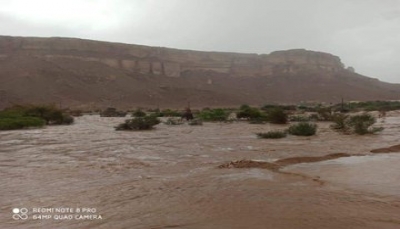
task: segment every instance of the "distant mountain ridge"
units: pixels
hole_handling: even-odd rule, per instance
[[[242,104],[291,103],[298,103],[302,101],[325,102],[339,102],[342,97],[347,100],[400,100],[400,85],[385,83],[376,79],[365,77],[345,68],[339,57],[326,53],[299,49],[273,52],[269,54],[250,54],[183,50],[87,40],[71,38],[41,38],[0,36],[0,108],[17,103],[55,103],[67,106],[89,109],[111,106],[123,108],[146,107],[183,107],[189,102],[196,107],[213,106],[233,106]]]

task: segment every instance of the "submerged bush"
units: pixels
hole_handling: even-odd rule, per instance
[[[273,123],[274,124],[286,124],[288,121],[288,116],[284,110],[280,108],[275,108],[268,111],[268,118],[269,122]]]
[[[294,124],[289,127],[288,132],[288,133],[292,135],[303,136],[311,136],[316,134],[317,126],[316,124],[305,122],[299,122],[301,123]]]
[[[46,124],[44,120],[40,118],[34,117],[26,117],[20,116],[18,117],[9,118],[0,117],[0,130],[12,130],[28,128],[35,127],[42,127]]]
[[[178,110],[165,109],[160,112],[159,113],[159,117],[180,117],[182,115],[181,112],[177,111]]]
[[[268,131],[270,132],[262,133],[257,133],[256,135],[260,138],[273,139],[277,139],[286,137],[286,135],[287,135],[285,131]]]
[[[365,114],[356,115],[352,116],[340,114],[334,116],[333,121],[335,122],[331,126],[332,129],[345,133],[353,133],[361,135],[370,134],[372,134],[383,130],[385,128],[381,127],[372,127],[372,125],[376,123],[376,118],[371,115],[367,113],[363,113]]]
[[[110,107],[106,109],[105,110],[100,112],[100,116],[103,117],[125,117],[127,113],[122,111],[119,111],[115,108]]]
[[[135,131],[142,130],[149,130],[153,128],[153,126],[154,126],[160,123],[160,121],[157,117],[153,116],[147,116],[145,117],[139,117],[127,120],[126,119],[124,123],[122,123],[115,127],[116,130],[137,130]]]
[[[348,131],[349,127],[347,124],[348,115],[342,114],[343,113],[340,113],[333,115],[332,121],[334,122],[330,127],[335,130],[339,131],[346,132]]]
[[[0,130],[13,129],[20,129],[32,127],[41,127],[46,124],[49,125],[54,125],[71,124],[74,122],[74,118],[68,114],[52,105],[35,105],[23,106],[15,105],[17,106],[10,107],[0,112],[0,119],[1,125]]]
[[[237,113],[237,118],[243,118],[251,120],[254,119],[259,119],[262,115],[261,111],[259,109],[250,107],[251,106],[246,105],[242,105]]]
[[[132,116],[135,117],[142,117],[146,116],[146,113],[141,110],[142,109],[138,109],[132,113]]]

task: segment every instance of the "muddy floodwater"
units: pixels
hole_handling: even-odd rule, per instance
[[[279,140],[257,139],[255,133],[288,127],[277,125],[257,125],[245,123],[206,123],[202,126],[177,125],[171,126],[159,123],[154,130],[138,132],[115,131],[113,127],[126,118],[102,118],[95,115],[78,117],[72,126],[51,126],[41,129],[37,129],[0,132],[0,228],[86,228],[119,229],[123,228],[146,229],[186,228],[191,229],[203,228],[208,229],[218,228],[303,229],[317,228],[352,229],[400,228],[400,153],[374,154],[369,150],[400,144],[400,114],[392,111],[384,120],[379,119],[377,124],[386,128],[377,135],[358,136],[338,134],[329,129],[329,123],[319,123],[318,135],[310,137],[289,136]],[[300,163],[286,166],[278,171],[259,168],[217,168],[222,164],[243,159],[271,162],[289,157],[322,156],[337,153],[357,155],[312,163]]]

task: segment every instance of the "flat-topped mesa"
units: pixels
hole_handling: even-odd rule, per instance
[[[67,59],[72,60],[96,62],[115,68],[136,74],[155,75],[162,75],[170,77],[179,77],[183,75],[192,73],[203,74],[211,73],[229,75],[237,77],[248,77],[278,75],[284,73],[294,73],[306,69],[315,69],[333,72],[344,69],[344,67],[339,58],[327,53],[317,52],[300,49],[274,52],[268,55],[247,54],[216,52],[208,52],[172,49],[168,48],[143,46],[68,38],[38,38],[10,37],[0,36],[0,61],[14,55],[28,55],[37,58],[41,58],[51,62],[58,62]]]
[[[336,71],[344,69],[344,65],[341,61],[340,58],[331,54],[327,53],[311,51],[303,49],[292,49],[294,50],[280,51],[273,52],[265,57],[266,61],[275,65],[285,65],[289,67],[289,71],[294,71],[292,67],[299,68],[318,69],[322,69],[330,71]]]

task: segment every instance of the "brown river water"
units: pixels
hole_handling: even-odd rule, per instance
[[[328,123],[319,123],[318,135],[310,137],[289,136],[280,140],[257,139],[255,133],[288,127],[270,124],[256,125],[244,123],[206,123],[202,126],[190,126],[186,124],[177,126],[157,125],[155,130],[138,132],[115,131],[113,127],[126,118],[101,118],[95,115],[78,117],[72,126],[51,126],[41,129],[37,129],[0,132],[0,228],[98,228],[113,229],[128,228],[149,229],[184,228],[192,229],[203,228],[257,228],[288,229],[333,228],[337,229],[368,228],[400,228],[400,154],[371,154],[370,150],[399,144],[400,130],[400,113],[391,112],[384,120],[378,120],[378,125],[385,127],[384,131],[376,135],[360,136],[344,135],[331,131]],[[232,161],[247,159],[272,162],[278,159],[302,156],[322,156],[333,153],[343,153],[366,156],[355,156],[313,163],[303,163],[287,166],[280,172],[257,168],[237,168],[219,169],[219,165]]]

